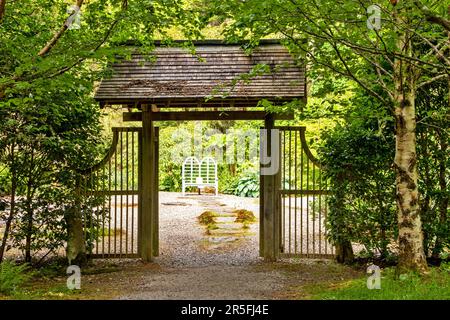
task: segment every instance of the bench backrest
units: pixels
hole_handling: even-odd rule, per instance
[[[206,184],[214,184],[217,180],[217,164],[215,160],[211,157],[204,157],[200,163],[196,157],[187,157],[183,163],[182,170],[182,178],[185,183],[190,184],[194,184],[199,183],[199,177],[201,177],[201,183]]]
[[[216,183],[217,177],[217,164],[215,160],[210,157],[206,157],[201,161],[200,166],[200,176],[202,177],[203,183],[212,184]]]
[[[183,163],[182,170],[182,178],[185,183],[196,183],[196,179],[200,176],[200,163],[196,157],[187,157]]]

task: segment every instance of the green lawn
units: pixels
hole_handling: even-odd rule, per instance
[[[335,284],[316,287],[311,289],[312,299],[331,300],[450,300],[450,264],[446,264],[438,268],[431,268],[429,274],[421,277],[413,273],[396,276],[394,268],[384,269],[381,273],[381,289],[368,290],[367,286],[367,277],[365,277]]]

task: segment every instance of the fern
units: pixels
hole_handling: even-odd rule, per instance
[[[0,264],[0,293],[4,294],[9,295],[18,290],[18,288],[31,278],[32,274],[28,272],[28,265],[24,264],[20,265],[17,265],[9,261],[5,261]]]

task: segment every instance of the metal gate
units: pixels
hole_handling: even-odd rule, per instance
[[[88,170],[82,190],[88,195],[99,200],[99,208],[93,211],[90,217],[84,217],[85,224],[84,229],[89,252],[92,257],[109,258],[137,257],[139,249],[138,236],[138,230],[140,187],[139,177],[141,158],[140,144],[141,128],[113,128],[113,140],[110,148],[103,160]],[[85,215],[90,214],[86,211]]]
[[[104,158],[97,164],[87,170],[81,186],[82,193],[98,204],[93,210],[84,210],[84,228],[87,245],[90,256],[94,258],[136,258],[140,256],[140,239],[141,235],[140,212],[142,176],[142,152],[141,148],[142,128],[134,127],[112,128],[113,136],[112,145]],[[158,155],[158,143],[155,143],[155,154]],[[157,141],[159,130],[155,127],[155,136]],[[157,175],[158,166],[155,169]]]
[[[321,166],[308,147],[305,135],[306,127],[275,127],[279,129],[280,141],[280,179],[281,183],[279,191],[280,211],[281,216],[279,221],[280,249],[282,255],[292,257],[325,258],[334,256],[334,248],[327,240],[327,230],[325,226],[328,209],[326,198],[327,194],[327,181],[324,179]]]
[[[113,141],[110,149],[102,161],[87,170],[81,186],[82,193],[92,199],[91,203],[98,203],[93,210],[83,210],[84,229],[89,252],[93,258],[140,258],[141,229],[142,167],[142,128],[129,128],[113,128]],[[308,147],[305,136],[306,127],[275,127],[279,130],[280,154],[280,169],[277,175],[277,215],[280,250],[282,256],[295,257],[326,258],[334,256],[334,248],[327,240],[327,231],[325,226],[328,209],[326,198],[328,193],[326,181],[323,176],[321,166]],[[154,223],[156,231],[153,235],[154,255],[158,256],[158,200],[154,202],[155,217]],[[159,129],[155,126],[155,163],[158,164]],[[154,167],[156,180],[158,176],[158,165]],[[157,200],[157,186],[155,182],[155,199]],[[261,232],[261,242],[263,238],[263,232]]]

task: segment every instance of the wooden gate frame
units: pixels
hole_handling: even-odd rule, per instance
[[[276,261],[283,256],[292,257],[325,258],[330,258],[334,257],[334,248],[330,247],[327,251],[327,243],[325,239],[325,254],[319,249],[319,253],[314,252],[316,246],[313,246],[313,252],[299,253],[301,254],[284,253],[285,249],[283,244],[285,235],[284,230],[285,225],[284,216],[285,204],[283,200],[283,196],[299,195],[316,196],[322,197],[330,193],[322,186],[310,190],[308,184],[305,190],[302,184],[299,189],[290,187],[287,190],[282,183],[282,179],[284,167],[284,153],[285,147],[282,143],[282,132],[298,132],[301,143],[300,151],[305,153],[307,159],[313,163],[319,170],[323,169],[320,163],[314,156],[308,146],[305,135],[306,127],[296,126],[275,126],[273,119],[268,118],[265,123],[265,127],[261,130],[269,130],[273,129],[278,130],[279,154],[279,169],[276,174],[266,176],[260,175],[260,255],[267,261]],[[260,150],[265,147],[270,158],[271,147],[274,142],[271,134],[265,134],[266,141],[263,141],[261,133],[260,145]],[[307,241],[307,249],[310,247]],[[321,218],[319,212],[319,222]],[[299,166],[303,166],[303,162]],[[309,216],[307,212],[307,220]]]
[[[280,180],[284,182],[280,184],[279,194],[281,223],[280,224],[280,248],[282,256],[291,257],[322,258],[334,258],[334,247],[329,243],[327,238],[326,219],[328,208],[326,196],[330,194],[327,181],[323,174],[324,168],[318,159],[314,156],[309,148],[306,138],[306,127],[298,126],[277,127],[280,131],[281,165]],[[300,200],[299,225],[297,223],[297,196],[301,196]],[[305,203],[306,209],[306,218],[303,211]],[[306,231],[302,226],[306,221]],[[306,195],[306,203],[302,200]],[[306,182],[303,178],[306,173]],[[290,201],[293,195],[295,200]],[[294,157],[291,156],[294,149]],[[291,173],[293,167],[295,173]],[[306,243],[306,248],[302,247]],[[284,229],[288,226],[288,230]]]
[[[159,203],[158,199],[159,147],[159,128],[154,125],[154,121],[159,121],[153,117],[154,113],[150,107],[144,106],[140,118],[142,122],[142,128],[135,127],[119,128],[114,128],[113,144],[104,159],[90,169],[90,172],[100,169],[116,152],[118,141],[118,132],[138,132],[138,190],[131,192],[138,195],[138,214],[137,253],[129,254],[115,253],[110,256],[104,253],[92,256],[105,258],[112,257],[125,257],[130,258],[139,257],[146,261],[152,261],[154,257],[159,256]],[[260,173],[260,255],[267,261],[276,261],[283,255],[282,236],[283,229],[282,222],[282,196],[289,194],[327,194],[327,190],[284,190],[281,186],[281,168],[279,168],[278,172],[272,175],[264,176]],[[287,130],[300,132],[302,148],[309,160],[319,167],[320,165],[307,146],[305,135],[306,127],[278,127],[274,125],[276,116],[272,114],[266,114],[264,129],[269,131],[274,128],[280,132]],[[261,139],[260,152],[264,146],[271,157],[272,143],[272,134],[267,134],[265,140]],[[127,195],[131,194],[129,190],[121,191],[114,190],[119,195]],[[279,143],[279,157],[281,167],[282,145]],[[277,142],[282,142],[280,134]]]
[[[158,221],[158,186],[157,173],[153,170],[158,170],[156,161],[157,157],[156,153],[158,149],[155,145],[158,141],[155,137],[154,122],[167,120],[174,121],[226,120],[265,120],[265,128],[273,128],[275,120],[291,120],[295,117],[292,113],[286,114],[279,114],[267,113],[263,111],[231,111],[225,112],[217,111],[155,112],[157,107],[143,104],[141,107],[142,112],[136,113],[124,113],[124,121],[142,121],[142,164],[140,215],[140,235],[139,242],[141,246],[139,254],[143,261],[152,262],[154,257],[158,255],[159,246],[158,243],[159,226]],[[264,211],[265,216],[264,220],[265,224],[259,233],[264,233],[264,258],[269,261],[277,260],[279,256],[278,250],[271,239],[279,239],[278,225],[274,213],[278,205],[278,213],[279,211],[279,205],[276,196],[275,188],[277,175],[263,179],[264,183],[263,187],[265,196]],[[267,143],[271,146],[270,137]],[[272,237],[278,234],[277,238]],[[273,236],[269,237],[273,232]]]
[[[162,47],[160,43],[155,43],[159,48],[152,54],[156,59],[163,58],[163,64],[148,64],[143,67],[141,61],[144,55],[137,54],[126,61],[122,61],[112,66],[116,70],[110,79],[103,79],[94,97],[103,106],[120,105],[123,109],[127,108],[129,112],[124,112],[124,121],[138,121],[142,123],[142,164],[140,216],[140,257],[145,261],[151,261],[156,253],[157,239],[157,211],[155,207],[157,200],[156,190],[157,186],[155,169],[157,159],[155,141],[156,134],[152,121],[226,120],[266,120],[266,127],[273,128],[275,119],[286,120],[294,119],[294,113],[283,115],[268,114],[266,110],[258,110],[262,99],[270,101],[276,106],[299,99],[307,99],[307,85],[305,67],[298,64],[286,48],[282,46],[278,40],[263,40],[250,57],[242,49],[240,44],[227,44],[222,41],[203,41],[194,43],[202,57],[210,61],[209,65],[199,63],[195,56],[189,55],[183,50]],[[259,77],[263,82],[256,81],[242,84],[245,90],[235,90],[234,86],[227,86],[217,94],[212,90],[203,89],[217,87],[217,80],[226,80],[230,75],[229,68],[224,66],[235,66],[239,75],[249,74],[258,62],[281,67]],[[275,187],[275,175],[264,179],[263,188],[272,188],[265,199],[265,212],[267,216],[265,230],[267,236],[276,231],[274,218],[276,206]],[[162,79],[178,82],[182,78],[186,83],[185,90],[175,90],[170,86],[157,84]],[[276,249],[266,246],[265,251],[266,260],[276,258]],[[157,82],[152,85],[145,82],[135,83],[137,79],[153,79]],[[220,73],[215,72],[214,77],[210,77],[211,70],[219,68]],[[190,82],[199,80],[202,84],[201,88]],[[170,65],[177,66],[176,70],[171,70]],[[299,80],[292,83],[291,79]]]
[[[137,238],[134,239],[134,226],[131,227],[131,233],[132,239],[136,240],[137,250],[133,251],[133,241],[131,244],[131,252],[128,252],[128,248],[122,252],[122,245],[119,250],[109,248],[105,251],[104,245],[99,249],[99,241],[90,238],[91,242],[96,243],[96,249],[88,255],[93,258],[135,258],[142,257],[142,243],[146,238],[143,232],[146,232],[143,227],[142,205],[144,196],[143,189],[144,180],[143,167],[143,150],[142,146],[143,134],[142,128],[138,127],[112,127],[113,137],[112,142],[110,147],[103,159],[90,168],[81,173],[86,177],[81,191],[91,195],[114,197],[121,197],[121,208],[123,205],[122,200],[122,196],[138,196],[137,204],[138,206],[136,214],[137,220]],[[107,170],[109,175],[117,176],[118,168],[112,168],[110,161],[114,158],[119,159],[122,166],[124,157],[128,165],[129,150],[127,145],[125,155],[123,148],[122,134],[137,133],[137,173],[137,188],[128,189],[128,182],[125,190],[111,186],[111,176],[108,176],[109,186],[106,186],[106,190],[99,190],[99,181],[96,181],[95,175],[99,172]],[[159,127],[154,127],[152,136],[155,159],[155,165],[153,168],[152,183],[157,188],[153,188],[154,194],[152,195],[153,203],[152,212],[155,212],[151,225],[155,227],[152,236],[152,256],[159,256],[159,196],[157,190],[159,171]],[[111,242],[111,238],[116,243],[116,234],[112,235],[108,235],[108,248]],[[91,227],[85,225],[84,230],[85,238],[89,239],[88,230]],[[108,210],[111,210],[111,200],[108,200]],[[102,217],[103,221],[102,232],[104,232],[105,225],[104,221],[105,217]],[[119,143],[121,146],[120,150],[121,154],[117,156]],[[130,231],[127,227],[125,231],[127,238]],[[123,219],[122,214],[122,210],[120,210],[120,219]],[[106,236],[102,236],[103,243]],[[109,223],[109,229],[113,226]],[[90,188],[85,187],[89,184]],[[128,170],[126,178],[128,179]],[[116,219],[116,210],[114,213]],[[126,202],[128,205],[128,198]]]

